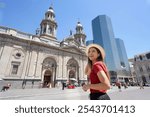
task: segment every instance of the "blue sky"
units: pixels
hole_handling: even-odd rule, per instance
[[[39,28],[41,21],[44,17],[45,12],[47,11],[52,2],[53,8],[55,12],[57,25],[58,23],[57,36],[58,40],[60,41],[64,38],[69,35],[70,29],[75,33],[75,29],[78,19],[84,27],[84,31],[87,36],[87,40],[93,39],[92,33],[91,22],[96,16],[105,14],[111,18],[114,33],[115,37],[120,38],[124,41],[128,57],[129,58],[135,57],[134,55],[150,51],[150,0],[0,0],[0,26],[6,26],[12,28],[31,34],[35,34],[36,28]]]

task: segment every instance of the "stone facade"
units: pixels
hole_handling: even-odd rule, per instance
[[[76,34],[71,34],[61,42],[58,41],[56,36],[57,28],[57,24],[55,20],[55,16],[54,11],[51,6],[45,14],[45,19],[42,20],[40,25],[41,27],[39,31],[37,30],[36,35],[33,35],[18,31],[17,30],[5,27],[0,26],[0,78],[12,84],[12,87],[17,88],[22,87],[24,84],[26,87],[30,87],[33,85],[38,87],[41,82],[41,87],[55,87],[59,83],[63,81],[70,81],[80,83],[85,80],[87,80],[84,74],[84,69],[87,62],[87,58],[85,54],[85,40],[86,36],[83,32],[83,27],[80,22],[77,23],[76,28]]]
[[[145,52],[147,53],[144,53],[137,55],[134,56],[134,62],[133,66],[134,64],[135,73],[137,80],[137,82],[141,82],[141,80],[144,84],[148,84],[146,83],[150,84],[150,52]]]

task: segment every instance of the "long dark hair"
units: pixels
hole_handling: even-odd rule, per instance
[[[97,59],[95,60],[99,61],[103,62],[104,66],[105,64],[106,69],[108,67],[106,66],[102,57],[102,55],[99,49],[95,47],[91,47],[91,48],[95,48],[97,52],[99,55]],[[88,56],[88,63],[92,70],[92,62],[89,58]],[[107,69],[106,74],[106,75],[110,80],[110,77],[108,69]],[[89,49],[90,49],[90,48],[89,47]]]
[[[97,59],[97,61],[103,61],[102,56],[100,50],[95,47],[91,47],[91,48],[95,48],[99,55]],[[92,62],[88,57],[88,63],[91,68],[92,68]],[[89,47],[89,49],[90,49],[90,48]]]

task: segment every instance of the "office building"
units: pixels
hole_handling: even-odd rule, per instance
[[[128,79],[130,74],[124,71],[129,71],[128,59],[127,58],[124,43],[123,45],[123,41],[119,40],[121,41],[116,40],[114,34],[112,26],[111,20],[108,16],[104,15],[100,15],[98,16],[92,20],[92,24],[93,38],[93,43],[99,44],[100,45],[105,49],[106,55],[105,61],[108,68],[110,72],[112,82],[116,82],[116,80],[124,81],[125,79],[123,78],[127,77]]]

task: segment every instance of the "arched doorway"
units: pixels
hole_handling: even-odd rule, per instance
[[[68,79],[69,83],[74,84],[75,83],[79,83],[79,66],[77,61],[73,58],[71,58],[67,63],[67,67]]]
[[[56,71],[57,65],[55,59],[50,57],[48,57],[44,59],[42,65],[42,79],[43,87],[55,87],[56,81],[57,83],[56,78]],[[49,84],[48,85],[48,86],[45,85]]]
[[[50,70],[46,70],[44,74],[43,87],[43,88],[47,88],[45,87],[50,88],[51,86],[52,78],[52,74]]]
[[[76,83],[77,82],[75,70],[70,70],[69,73],[69,83],[72,84]]]
[[[142,80],[144,87],[147,82],[145,76],[142,76]]]
[[[70,70],[69,73],[69,78],[75,78],[75,71],[74,70]]]

